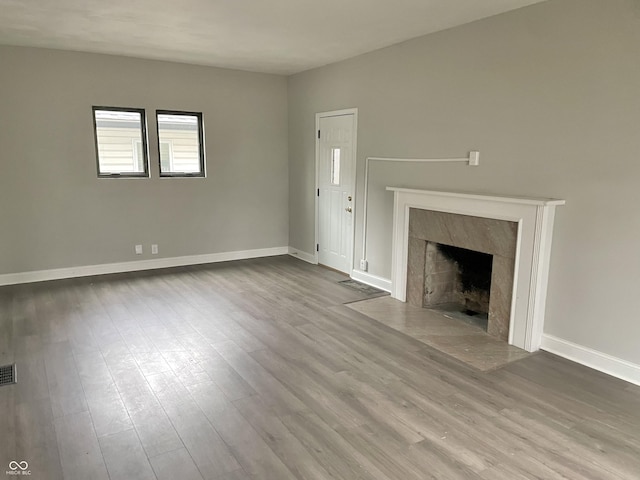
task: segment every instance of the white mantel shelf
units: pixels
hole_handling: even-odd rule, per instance
[[[565,200],[548,198],[522,197],[517,197],[494,194],[488,195],[476,193],[471,193],[447,191],[438,191],[411,189],[399,187],[391,187],[387,186],[385,190],[409,193],[426,194],[447,197],[452,197],[472,199],[476,200],[493,201],[509,203],[532,205],[555,206],[566,204]]]
[[[543,330],[548,276],[555,208],[565,204],[565,200],[544,198],[518,197],[461,192],[420,190],[388,186],[387,190],[394,192],[392,271],[392,296],[401,301],[406,301],[409,213],[412,208],[512,221],[518,223],[518,231],[509,335],[509,343],[531,352],[539,350]]]

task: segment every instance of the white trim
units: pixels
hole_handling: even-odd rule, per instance
[[[268,248],[197,255],[145,260],[64,268],[6,274],[0,275],[0,286],[80,277],[157,269],[181,266],[193,265],[271,256],[284,255],[289,253],[289,247],[274,247]]]
[[[509,343],[531,352],[539,350],[544,322],[545,304],[555,206],[565,204],[564,200],[546,199],[537,199],[409,189],[392,187],[386,189],[394,192],[393,237],[392,246],[392,296],[401,301],[406,301],[409,211],[414,208],[518,222],[518,230],[509,336]]]
[[[627,361],[557,337],[547,334],[542,334],[541,349],[586,366],[636,385],[640,385],[640,365],[632,363]]]
[[[392,284],[391,280],[382,277],[376,276],[366,272],[359,270],[353,269],[350,276],[352,279],[371,286],[378,288],[387,292],[391,292],[392,288]]]
[[[351,170],[352,174],[351,187],[353,201],[351,229],[351,246],[349,267],[351,270],[354,266],[355,248],[355,234],[356,204],[356,187],[357,165],[357,143],[358,121],[358,108],[349,108],[333,111],[316,113],[315,118],[315,186],[314,194],[315,200],[315,241],[314,250],[316,250],[319,240],[319,202],[317,193],[319,186],[319,156],[320,142],[317,133],[320,129],[320,118],[349,115],[353,115],[353,150]],[[314,254],[315,261],[313,263],[318,264],[318,254],[317,250]]]
[[[411,189],[396,187],[387,187],[387,190],[396,192],[422,194],[436,195],[442,197],[450,197],[464,199],[486,201],[492,201],[504,203],[508,203],[543,206],[556,206],[565,205],[566,201],[561,199],[515,196],[499,195],[496,194],[488,195],[466,192],[443,191]]]
[[[288,254],[299,259],[312,264],[317,264],[317,255],[300,250],[293,247],[288,247]]]
[[[134,172],[138,172],[138,168],[140,161],[138,157],[138,152],[137,145],[140,144],[140,150],[142,151],[144,147],[142,140],[132,139],[132,144],[133,153],[132,158],[133,162],[132,167]],[[146,161],[145,160],[144,150],[141,155],[143,155],[142,162]],[[147,163],[149,160],[147,152]],[[144,166],[143,169],[144,172]]]
[[[161,164],[161,145],[164,143],[169,146],[169,166],[170,172],[164,172],[167,173],[173,173],[174,169],[174,161],[173,144],[173,140],[158,140],[158,144],[159,152],[158,150],[159,160],[159,169]],[[157,120],[157,113],[156,115],[156,122]],[[198,157],[198,163],[200,160]]]

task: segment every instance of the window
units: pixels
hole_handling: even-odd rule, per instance
[[[341,151],[340,147],[331,147],[331,164],[330,181],[331,185],[335,185],[336,186],[340,185],[340,161]]]
[[[196,113],[169,111],[156,111],[160,160],[160,177],[178,177],[182,176],[195,177],[205,177],[203,121],[201,113]]]
[[[99,177],[148,177],[148,154],[145,115],[144,109],[104,107],[93,106],[93,112],[98,174]]]

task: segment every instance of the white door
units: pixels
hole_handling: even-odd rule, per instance
[[[317,162],[318,174],[318,263],[349,274],[351,272],[353,243],[355,163],[355,113],[338,115],[320,114],[318,120],[318,157]]]

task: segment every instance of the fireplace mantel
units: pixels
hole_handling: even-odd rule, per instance
[[[518,222],[518,230],[514,279],[509,332],[509,343],[531,352],[539,349],[543,329],[548,275],[555,207],[564,204],[564,200],[543,198],[515,197],[444,191],[419,190],[394,187],[386,187],[394,193],[392,275],[392,296],[401,301],[406,301],[409,212],[410,208],[429,210]]]

